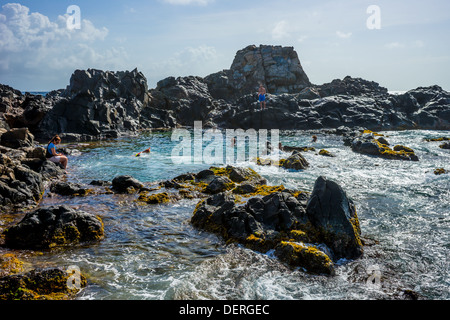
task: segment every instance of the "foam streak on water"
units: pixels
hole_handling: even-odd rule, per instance
[[[46,199],[43,205],[63,203],[98,214],[104,219],[106,239],[93,246],[48,252],[34,258],[34,263],[45,265],[78,265],[89,281],[89,285],[81,294],[81,299],[330,299],[390,299],[399,293],[398,288],[410,289],[429,299],[449,299],[449,278],[450,174],[434,175],[435,168],[450,168],[450,151],[440,149],[437,142],[425,142],[424,138],[447,136],[448,132],[406,131],[385,133],[391,145],[402,144],[413,148],[421,160],[417,162],[386,160],[353,153],[350,148],[344,146],[341,137],[320,135],[315,147],[317,152],[303,152],[311,167],[302,172],[281,171],[271,167],[259,167],[250,162],[246,164],[264,175],[272,185],[283,184],[288,188],[311,191],[316,179],[321,175],[337,181],[355,202],[364,237],[375,240],[379,243],[366,248],[364,258],[339,265],[336,277],[312,276],[300,270],[290,269],[269,254],[253,252],[238,246],[227,246],[217,237],[194,229],[188,222],[198,201],[184,200],[176,204],[157,206],[142,206],[133,202],[133,196],[104,195],[93,197],[64,199],[56,198]],[[169,133],[154,134],[135,139],[126,139],[111,143],[101,143],[94,147],[83,150],[83,155],[71,158],[69,181],[88,183],[94,179],[112,180],[116,175],[127,174],[147,183],[170,179],[185,172],[197,172],[210,166],[204,165],[174,165],[170,158],[173,145]],[[287,132],[280,135],[283,145],[311,146],[309,133]],[[381,271],[382,287],[374,288],[367,285],[368,272],[374,265]],[[153,154],[136,158],[132,155],[151,146]],[[335,158],[324,157],[317,154],[322,147],[335,154]]]

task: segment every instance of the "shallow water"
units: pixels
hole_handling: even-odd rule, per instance
[[[377,241],[375,245],[367,246],[364,257],[355,261],[341,261],[335,277],[312,276],[298,269],[291,270],[267,253],[261,254],[236,246],[227,246],[217,237],[195,229],[188,223],[198,200],[183,200],[174,204],[150,206],[136,204],[136,196],[108,195],[80,198],[46,197],[42,206],[64,203],[99,215],[105,223],[105,239],[98,244],[31,255],[28,260],[36,265],[61,266],[77,265],[86,276],[89,284],[80,294],[79,299],[284,299],[394,299],[401,289],[411,289],[427,299],[449,299],[450,174],[434,175],[433,170],[443,167],[449,170],[450,152],[439,148],[439,142],[425,142],[424,138],[448,137],[448,132],[426,131],[385,132],[391,145],[402,144],[413,148],[420,158],[419,162],[387,160],[353,153],[349,147],[345,147],[340,136],[320,135],[317,143],[311,145],[309,132],[283,132],[280,139],[284,145],[299,146],[314,146],[317,150],[302,153],[311,165],[306,171],[291,172],[270,167],[260,167],[251,162],[240,164],[253,168],[267,178],[270,185],[283,184],[288,188],[311,191],[317,178],[322,175],[338,182],[356,204],[363,236]],[[87,183],[95,179],[111,180],[117,175],[128,174],[144,182],[155,182],[172,178],[187,172],[197,172],[211,165],[174,165],[170,157],[174,144],[169,133],[153,133],[139,137],[99,143],[84,149],[82,155],[70,157],[69,181]],[[366,281],[375,267],[381,274],[381,284],[377,287],[368,285]],[[334,159],[317,154],[322,147],[335,154]],[[137,158],[133,155],[152,146],[152,154]]]

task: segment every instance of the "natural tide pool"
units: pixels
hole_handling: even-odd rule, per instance
[[[323,176],[336,181],[355,202],[364,238],[371,239],[364,256],[356,261],[343,261],[337,268],[337,275],[333,277],[315,276],[287,267],[269,254],[256,252],[234,245],[227,246],[219,237],[193,229],[189,222],[198,200],[187,200],[161,205],[143,205],[135,202],[136,195],[122,195],[108,194],[71,198],[46,195],[41,206],[64,204],[101,216],[105,225],[105,239],[96,244],[66,249],[58,249],[40,254],[26,253],[28,262],[43,266],[78,266],[89,281],[77,299],[108,300],[206,299],[267,300],[393,299],[406,289],[416,292],[423,298],[445,300],[450,298],[449,256],[450,250],[450,174],[435,175],[434,170],[441,167],[449,170],[450,152],[439,148],[439,142],[425,142],[425,138],[448,136],[448,131],[384,131],[391,145],[400,144],[413,148],[421,161],[415,162],[389,160],[358,154],[345,146],[340,136],[319,134],[317,143],[311,143],[311,132],[293,131],[281,132],[280,139],[283,145],[298,146],[312,146],[317,150],[302,153],[311,166],[303,171],[289,171],[259,166],[251,161],[234,165],[250,167],[265,177],[272,186],[282,184],[287,188],[311,191],[317,178]],[[82,155],[70,156],[68,181],[87,184],[94,180],[111,180],[116,176],[125,174],[147,183],[171,179],[183,173],[199,171],[211,167],[206,164],[174,164],[171,157],[174,146],[170,132],[143,135],[81,146]],[[366,281],[375,269],[382,278],[379,287],[369,286]],[[318,155],[319,149],[325,149],[337,156],[332,158]],[[152,147],[152,153],[138,158],[133,155],[148,148]]]

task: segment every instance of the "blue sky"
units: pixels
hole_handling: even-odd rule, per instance
[[[17,2],[0,1],[0,82],[24,91],[47,91],[66,87],[74,69],[131,70],[136,67],[147,77],[150,89],[167,76],[207,75],[230,67],[236,52],[250,44],[265,44],[293,46],[298,53],[303,67],[313,83],[320,84],[350,75],[377,82],[393,91],[399,91],[437,84],[450,91],[450,0],[411,1],[365,0],[318,1],[302,0],[245,0],[175,0],[131,1],[117,0],[105,1],[25,0]],[[80,8],[81,30],[67,29],[67,7],[75,4]],[[380,10],[381,29],[369,29],[366,24],[371,15],[367,10],[370,5],[377,5]]]

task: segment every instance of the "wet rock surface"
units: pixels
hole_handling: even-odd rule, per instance
[[[200,202],[194,212],[191,222],[196,228],[217,234],[224,238],[228,242],[237,242],[257,251],[264,252],[274,250],[277,257],[290,265],[303,267],[310,272],[330,275],[334,274],[334,262],[342,258],[355,259],[361,256],[363,252],[363,245],[360,240],[359,222],[353,202],[347,198],[346,193],[335,183],[321,176],[317,181],[312,194],[308,197],[305,192],[286,190],[275,190],[263,196],[259,195],[250,196],[240,205],[241,200],[232,192],[224,192],[213,195]]]
[[[47,249],[62,246],[72,245],[81,243],[101,240],[104,236],[103,223],[100,218],[92,214],[82,211],[73,209],[66,206],[41,208],[33,212],[28,213],[19,223],[7,229],[4,233],[6,246],[10,248],[33,249]]]

